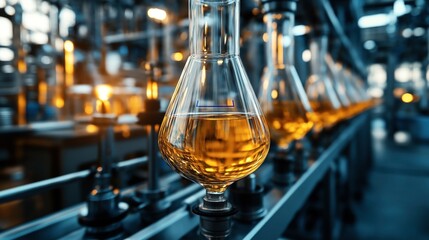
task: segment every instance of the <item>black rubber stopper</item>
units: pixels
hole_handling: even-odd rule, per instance
[[[228,236],[231,232],[232,224],[231,217],[239,211],[235,208],[231,208],[223,210],[208,210],[202,209],[199,205],[195,205],[192,209],[192,212],[200,216],[200,230],[202,235],[210,239],[215,239],[219,238],[220,239]]]
[[[231,188],[229,196],[231,201],[232,205],[238,209],[238,213],[234,217],[239,220],[248,222],[256,220],[261,218],[265,216],[267,212],[265,208],[264,209],[263,198],[264,189],[261,185],[256,185],[255,189],[253,190],[243,188],[233,187]]]
[[[293,156],[289,155],[286,156],[278,157],[273,158],[274,169],[273,182],[277,184],[283,186],[287,186],[285,187],[292,185],[295,180],[294,169],[295,171],[295,160],[296,160]]]

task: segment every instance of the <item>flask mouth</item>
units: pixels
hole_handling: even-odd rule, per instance
[[[262,0],[262,13],[265,14],[272,13],[272,12],[276,13],[281,12],[288,12],[295,13],[297,10],[297,1],[299,0]]]
[[[190,0],[193,1],[196,3],[203,4],[230,4],[234,2],[238,2],[240,0]]]

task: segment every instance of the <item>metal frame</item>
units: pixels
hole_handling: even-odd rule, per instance
[[[258,222],[248,223],[235,221],[231,239],[276,239],[281,237],[297,213],[301,209],[310,195],[319,183],[328,188],[329,183],[328,179],[332,179],[332,166],[337,158],[343,153],[352,142],[365,140],[358,136],[362,129],[368,127],[370,113],[366,112],[347,123],[334,141],[302,176],[288,189],[275,187],[269,190],[264,197],[266,207],[268,211],[267,215]],[[127,238],[131,240],[138,239],[177,239],[196,236],[199,217],[192,213],[191,208],[201,200],[205,193],[198,185],[194,184],[167,197],[179,200],[177,209],[161,219],[135,233]],[[45,236],[51,238],[66,236],[79,239],[83,231],[77,224],[76,217],[83,204],[76,206],[10,230],[0,234],[0,238],[10,236],[21,238],[32,236]],[[257,173],[261,182],[269,182],[272,171],[272,166],[268,161]],[[129,168],[146,161],[146,157],[118,163],[118,168]],[[335,225],[335,217],[326,212],[326,220]],[[324,236],[335,236],[335,231],[331,229],[323,232]],[[138,215],[133,214],[127,222],[136,221]],[[61,182],[65,181],[64,176],[56,178],[59,187]],[[83,178],[89,171],[74,173]],[[360,155],[348,161],[362,161],[359,156],[365,157]],[[178,175],[172,175],[176,177],[172,181],[177,181]],[[126,196],[131,189],[124,192]],[[336,191],[331,188],[329,192]],[[336,227],[327,225],[326,227]]]

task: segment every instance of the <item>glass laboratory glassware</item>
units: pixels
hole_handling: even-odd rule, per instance
[[[355,73],[352,73],[352,83],[357,91],[359,95],[360,101],[359,105],[361,110],[363,111],[370,107],[371,105],[371,100],[366,90],[367,88],[362,78]]]
[[[319,132],[324,129],[328,129],[332,127],[340,120],[344,118],[344,114],[341,108],[340,102],[335,92],[332,82],[328,79],[327,68],[325,62],[325,58],[327,50],[327,36],[322,35],[320,36],[314,36],[311,41],[310,46],[310,50],[312,54],[311,62],[311,68],[312,72],[306,84],[306,91],[312,108],[318,120],[315,124],[315,131]]]
[[[341,69],[340,72],[342,75],[342,81],[343,81],[346,88],[346,92],[352,104],[351,103],[351,108],[352,116],[353,116],[357,115],[360,111],[360,102],[362,101],[359,95],[358,91],[355,87],[352,82],[352,76],[351,71],[347,68],[341,63],[337,63],[337,66]]]
[[[343,112],[344,114],[343,118],[349,118],[353,116],[352,105],[352,104],[347,94],[346,87],[344,82],[341,78],[339,71],[335,62],[330,54],[328,53],[325,58],[326,63],[329,71],[329,76],[332,81],[333,86],[342,107]]]
[[[264,21],[267,26],[268,41],[266,50],[267,58],[267,68],[265,68],[261,83],[259,94],[259,100],[270,129],[271,138],[277,145],[281,151],[287,151],[291,142],[302,139],[313,126],[314,116],[309,102],[305,93],[305,91],[294,66],[293,57],[293,39],[292,28],[294,25],[294,13],[285,11],[283,12],[267,12],[264,16]]]
[[[263,162],[269,150],[270,140],[267,124],[251,86],[239,56],[239,1],[231,0],[190,0],[190,49],[191,55],[188,59],[171,100],[160,128],[158,141],[161,154],[168,164],[183,176],[202,185],[207,191],[205,199],[216,201],[224,199],[223,194],[229,185],[255,171]]]

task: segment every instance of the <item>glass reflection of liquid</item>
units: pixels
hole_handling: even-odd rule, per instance
[[[284,101],[280,102],[274,102],[272,105],[272,111],[267,111],[265,114],[267,120],[271,135],[271,139],[282,149],[286,149],[291,142],[295,140],[299,140],[303,138],[313,127],[313,122],[309,120],[313,120],[312,113],[310,112],[305,113],[296,102],[288,101]]]
[[[165,126],[159,134],[159,141],[160,149],[163,154],[168,160],[169,165],[184,176],[194,181],[199,183],[210,192],[223,192],[231,183],[248,175],[256,170],[262,163],[269,149],[269,137],[259,122],[261,120],[256,115],[240,113],[208,114],[201,114],[174,115],[164,120]]]

